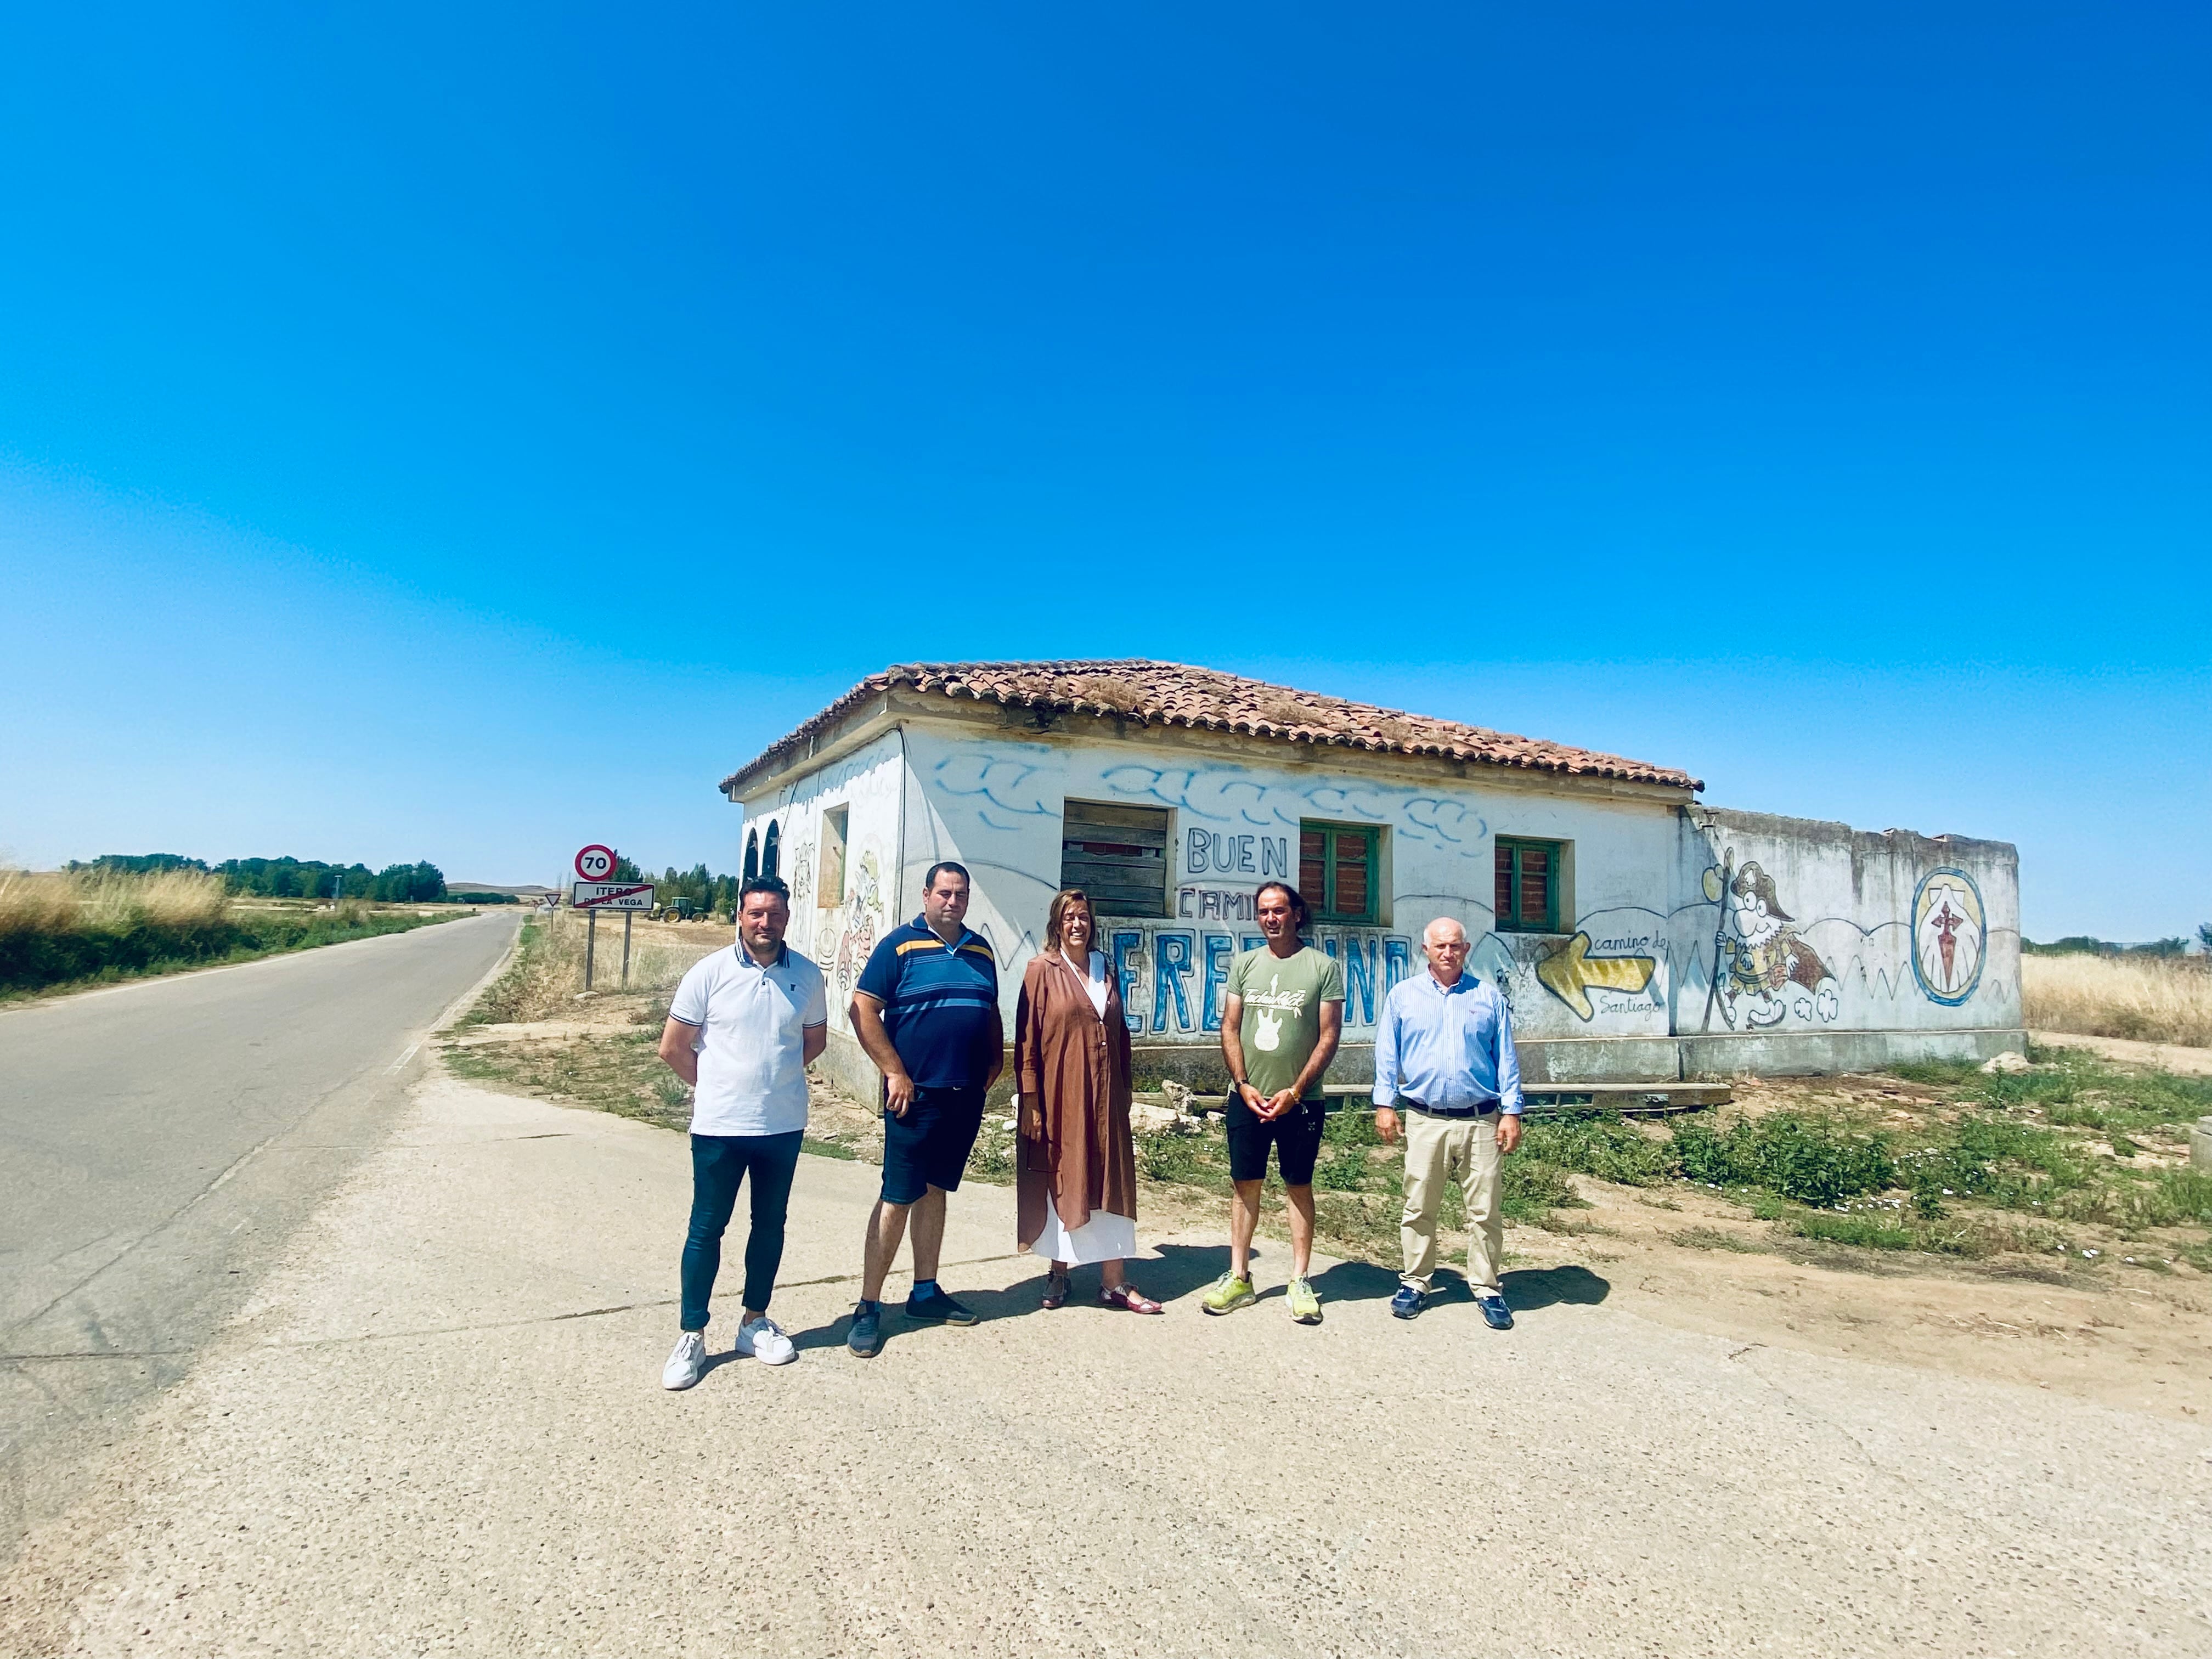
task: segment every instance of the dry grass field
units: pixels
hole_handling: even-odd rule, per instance
[[[331,909],[234,902],[220,876],[204,872],[179,871],[141,874],[100,871],[37,872],[0,868],[0,996],[39,993],[65,986],[169,971],[401,931],[465,912],[425,915],[410,907],[381,908],[351,900]]]
[[[2115,957],[2070,953],[2061,956],[2027,955],[2022,960],[2024,1017],[2029,1029],[2212,1048],[2212,973],[2203,958]]]
[[[0,871],[0,935],[81,933],[115,933],[142,926],[191,928],[217,925],[227,915],[228,897],[222,878],[203,872],[179,871],[139,876],[106,872],[46,872]]]

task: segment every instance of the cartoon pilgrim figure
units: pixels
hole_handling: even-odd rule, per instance
[[[1720,987],[1725,1018],[1734,1027],[1740,1012],[1746,1025],[1755,1028],[1777,1024],[1789,1013],[1832,1023],[1839,1016],[1840,1000],[1833,975],[1820,957],[1790,924],[1795,919],[1782,908],[1772,878],[1756,861],[1747,861],[1729,885],[1730,936],[1723,943],[1731,957]]]

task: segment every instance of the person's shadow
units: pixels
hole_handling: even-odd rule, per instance
[[[1313,1278],[1313,1288],[1328,1302],[1345,1302],[1385,1299],[1395,1294],[1400,1282],[1398,1273],[1367,1262],[1342,1260]]]
[[[1169,1305],[1211,1285],[1228,1267],[1227,1245],[1199,1246],[1170,1243],[1161,1245],[1157,1258],[1139,1257],[1127,1262],[1127,1279],[1152,1300]],[[1005,1290],[949,1287],[957,1299],[975,1314],[979,1323],[1041,1312],[1047,1265],[1038,1258],[1035,1273]],[[854,1316],[849,1310],[825,1325],[789,1334],[799,1351],[844,1347]],[[882,1305],[882,1331],[884,1345],[928,1328],[905,1318],[902,1297],[886,1297]],[[1097,1305],[1101,1280],[1099,1267],[1079,1266],[1073,1269],[1069,1306]],[[738,1357],[726,1351],[710,1355],[702,1375]],[[1265,1247],[1255,1243],[1251,1255],[1258,1260]]]
[[[1611,1282],[1583,1267],[1571,1264],[1549,1268],[1509,1271],[1500,1274],[1501,1288],[1509,1306],[1517,1312],[1534,1310],[1562,1304],[1589,1306],[1602,1304],[1610,1293]]]
[[[1170,1306],[1212,1285],[1228,1267],[1228,1246],[1168,1243],[1159,1246],[1158,1257],[1131,1260],[1127,1277],[1152,1298]],[[1582,1266],[1566,1265],[1550,1268],[1511,1270],[1499,1275],[1507,1305],[1519,1314],[1560,1305],[1597,1306],[1609,1297],[1611,1282]],[[1315,1276],[1314,1287],[1331,1302],[1388,1299],[1401,1282],[1396,1273],[1369,1263],[1346,1260]],[[953,1293],[983,1322],[1041,1312],[1045,1267],[1041,1260],[1036,1273],[1006,1290],[961,1289]],[[799,1351],[843,1347],[853,1318],[848,1311],[828,1324],[791,1334]],[[1432,1279],[1430,1304],[1468,1303],[1475,1298],[1462,1274],[1441,1268]],[[885,1344],[925,1328],[905,1319],[902,1298],[884,1302],[882,1330]],[[1096,1305],[1099,1285],[1098,1268],[1079,1267],[1073,1270],[1070,1306]],[[738,1357],[726,1349],[708,1357],[702,1377]],[[1261,1240],[1252,1246],[1252,1259],[1260,1261],[1269,1247]],[[1273,1285],[1263,1295],[1283,1295],[1284,1286]]]
[[[1228,1267],[1229,1252],[1226,1244],[1203,1246],[1169,1243],[1160,1245],[1157,1257],[1135,1257],[1126,1262],[1126,1279],[1152,1300],[1168,1306],[1211,1285]],[[1006,1290],[960,1291],[955,1294],[984,1320],[1039,1312],[1048,1267],[1039,1258],[1035,1273]],[[1069,1306],[1097,1305],[1103,1280],[1099,1267],[1079,1265],[1072,1269]],[[1256,1260],[1261,1251],[1255,1244],[1251,1253]]]

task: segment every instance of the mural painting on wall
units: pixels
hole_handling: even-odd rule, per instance
[[[884,933],[884,911],[880,881],[880,864],[875,849],[869,846],[849,867],[846,902],[828,926],[833,931],[817,935],[822,944],[816,957],[836,988],[831,1001],[833,1009],[842,1010],[879,937]]]
[[[1912,909],[1913,971],[1921,989],[1929,1000],[1945,1006],[1959,1006],[1972,996],[1978,985],[1986,953],[1987,919],[1977,884],[1965,871],[1942,866],[1923,878],[1916,891]]]
[[[1585,1023],[1594,1018],[1599,1008],[1589,994],[1592,989],[1617,991],[1632,997],[1642,996],[1649,989],[1658,964],[1656,956],[1639,953],[1650,948],[1650,940],[1605,941],[1598,954],[1592,954],[1592,941],[1588,932],[1577,931],[1566,945],[1538,960],[1534,969],[1540,983]]]
[[[809,902],[812,893],[812,861],[813,844],[811,839],[799,845],[790,859],[790,872],[787,878],[792,908],[796,913]]]
[[[1258,932],[1231,933],[1135,924],[1109,916],[1103,945],[1120,987],[1132,1035],[1205,1040],[1219,1031],[1225,988],[1235,957],[1242,951],[1263,948],[1265,940]],[[1340,962],[1346,988],[1344,1022],[1347,1030],[1373,1026],[1389,990],[1414,969],[1413,943],[1408,936],[1364,929],[1322,929],[1310,936],[1312,943]]]
[[[1705,871],[1703,887],[1709,901],[1723,904],[1723,924],[1716,934],[1713,988],[1727,1024],[1754,1029],[1775,1025],[1791,1015],[1832,1024],[1839,1016],[1842,1003],[1834,974],[1793,924],[1796,919],[1784,908],[1771,876],[1753,860],[1734,869],[1732,852],[1725,864]]]

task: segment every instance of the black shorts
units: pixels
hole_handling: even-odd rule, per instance
[[[884,1150],[881,1196],[885,1202],[908,1206],[921,1198],[927,1187],[956,1191],[980,1130],[985,1106],[985,1090],[979,1087],[966,1089],[918,1089],[902,1117],[884,1110]]]
[[[1263,1180],[1267,1171],[1268,1149],[1273,1145],[1283,1181],[1287,1187],[1310,1186],[1325,1128],[1325,1108],[1322,1100],[1304,1100],[1274,1120],[1262,1120],[1240,1098],[1232,1095],[1225,1103],[1224,1112],[1231,1179],[1238,1182]]]

